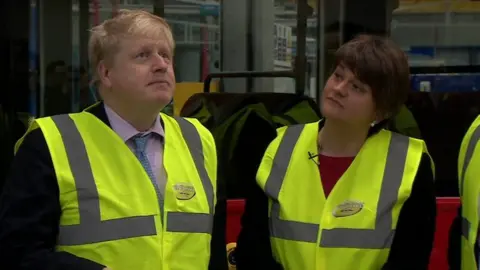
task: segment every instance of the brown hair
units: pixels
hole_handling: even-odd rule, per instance
[[[335,60],[336,66],[341,64],[351,70],[360,81],[368,85],[371,89],[376,108],[385,117],[391,117],[396,114],[407,98],[410,90],[409,67],[408,59],[405,53],[392,41],[386,38],[378,36],[362,34],[341,46],[335,53]]]

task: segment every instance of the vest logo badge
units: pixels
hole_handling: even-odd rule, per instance
[[[355,201],[347,200],[337,206],[333,211],[333,216],[338,217],[342,217],[351,216],[356,214],[360,212],[363,208],[363,203],[359,201]]]
[[[197,194],[193,185],[189,183],[178,183],[173,186],[174,192],[175,190],[176,198],[179,200],[189,200],[195,196]]]

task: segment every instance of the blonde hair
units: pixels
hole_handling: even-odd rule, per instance
[[[97,84],[99,80],[97,70],[99,63],[104,60],[109,62],[117,52],[119,48],[120,41],[127,36],[140,36],[149,37],[166,40],[172,52],[175,46],[173,35],[170,27],[166,21],[162,18],[143,10],[129,10],[123,9],[118,11],[117,15],[92,28],[88,46],[89,61],[92,72],[92,84]]]

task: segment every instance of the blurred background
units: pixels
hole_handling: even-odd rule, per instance
[[[323,84],[332,68],[332,55],[339,45],[361,32],[366,32],[390,35],[409,55],[412,74],[411,80],[412,92],[404,109],[398,117],[406,129],[413,129],[411,134],[425,139],[437,166],[437,196],[457,196],[456,162],[460,142],[469,125],[480,111],[479,90],[480,84],[480,35],[476,34],[480,24],[480,1],[468,0],[231,0],[214,1],[208,0],[12,0],[1,2],[0,30],[0,74],[5,76],[0,94],[0,173],[2,180],[13,154],[11,146],[24,132],[30,118],[79,111],[96,102],[95,91],[89,85],[90,73],[87,56],[88,29],[113,16],[121,8],[148,10],[165,18],[172,28],[177,46],[175,54],[175,67],[178,83],[175,98],[166,112],[177,115],[184,103],[193,93],[202,92],[203,82],[208,74],[223,72],[264,71],[292,71],[293,78],[214,78],[210,91],[236,93],[266,92],[303,94],[317,100],[321,92]]]

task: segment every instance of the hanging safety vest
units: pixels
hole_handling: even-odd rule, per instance
[[[28,132],[40,127],[48,145],[57,177],[62,211],[60,222],[57,250],[67,252],[107,266],[114,270],[163,270],[208,269],[210,254],[210,244],[214,210],[216,199],[216,151],[212,135],[196,119],[174,118],[161,114],[165,129],[164,166],[168,179],[165,189],[164,201],[159,200],[152,183],[142,165],[121,138],[109,127],[96,117],[87,112],[36,119]]]
[[[461,258],[462,270],[478,270],[477,261],[475,257],[474,250],[478,237],[479,224],[480,198],[480,182],[478,178],[480,174],[480,115],[473,123],[468,130],[462,142],[459,155],[458,166],[458,172],[459,186],[462,209],[462,235],[461,239],[462,254]]]
[[[423,154],[427,152],[424,142],[384,130],[370,137],[365,143],[353,162],[337,183],[327,199],[321,184],[318,166],[311,153],[317,153],[318,122],[307,124],[280,128],[278,137],[269,145],[257,173],[257,182],[269,198],[269,214],[271,243],[275,259],[287,270],[352,270],[365,270],[380,269],[386,261],[389,253],[400,211],[405,201],[410,195],[415,176]]]

